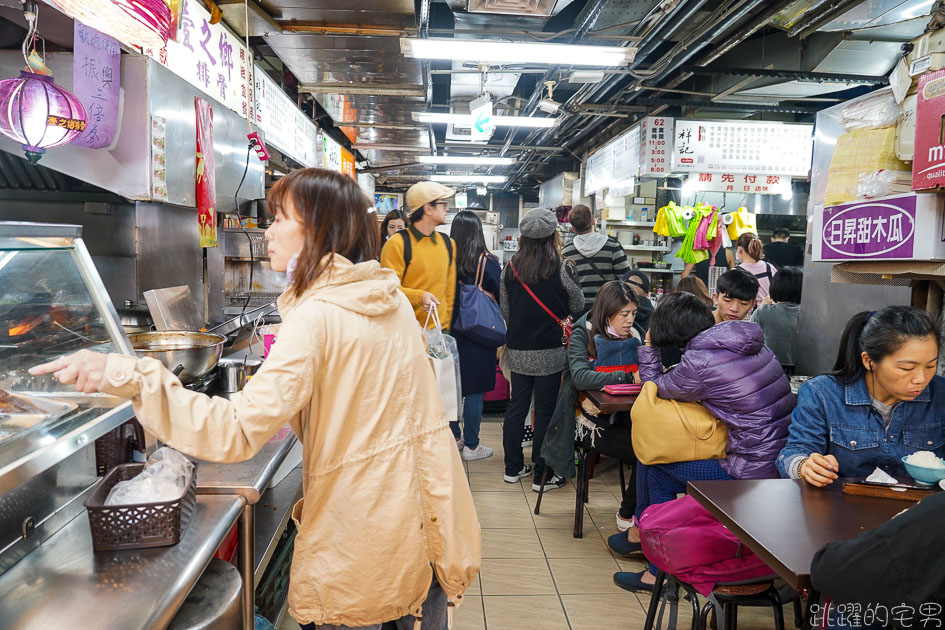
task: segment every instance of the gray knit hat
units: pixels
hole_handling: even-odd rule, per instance
[[[539,239],[551,236],[556,230],[558,226],[557,216],[551,210],[544,208],[535,208],[528,211],[521,220],[519,225],[521,236],[530,238]]]

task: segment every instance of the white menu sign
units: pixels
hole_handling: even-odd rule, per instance
[[[811,168],[813,125],[746,121],[708,121],[676,120],[674,136],[673,170],[680,171],[736,173],[752,172],[765,175],[769,174],[805,177]]]
[[[610,185],[613,174],[613,167],[614,153],[611,145],[607,145],[589,156],[586,160],[584,178],[585,193],[595,193],[606,188]]]
[[[296,106],[292,99],[260,68],[256,68],[254,74],[256,87],[255,122],[265,133],[265,141],[306,167],[320,167],[321,163],[317,142],[318,129],[314,122]]]
[[[641,139],[640,176],[665,176],[671,174],[671,167],[673,143],[674,118],[654,117],[644,117],[641,126]]]
[[[168,40],[166,47],[159,50],[145,48],[144,52],[198,89],[244,117],[253,119],[252,75],[252,64],[246,65],[248,53],[241,40],[226,29],[222,23],[210,24],[210,14],[198,0],[185,0],[182,12],[178,41]]]
[[[640,170],[640,158],[641,144],[640,127],[636,126],[615,139],[587,158],[585,170],[585,192],[594,192],[607,188],[620,189],[619,194],[634,186],[635,179]]]

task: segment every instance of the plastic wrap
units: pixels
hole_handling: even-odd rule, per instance
[[[907,193],[911,191],[911,171],[899,171],[884,169],[868,173],[863,173],[858,176],[857,199],[872,199],[894,195]]]
[[[898,122],[901,114],[901,110],[895,99],[891,89],[885,89],[870,95],[866,98],[854,101],[842,111],[842,117],[844,128],[849,132],[867,129],[877,129],[895,126]]]
[[[149,503],[174,500],[180,497],[187,491],[193,471],[193,464],[183,455],[168,447],[161,447],[149,459],[141,473],[131,479],[117,483],[110,492],[105,502],[107,506]]]

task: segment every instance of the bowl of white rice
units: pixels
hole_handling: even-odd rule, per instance
[[[918,451],[908,456],[901,458],[909,475],[918,483],[924,485],[934,485],[945,478],[945,462],[934,453],[929,451]]]

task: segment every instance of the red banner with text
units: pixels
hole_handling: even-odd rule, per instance
[[[218,247],[215,202],[215,168],[213,134],[213,115],[212,108],[209,102],[200,98],[195,98],[196,116],[196,189],[200,243],[201,247]]]

